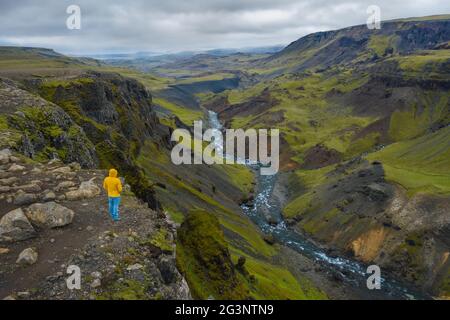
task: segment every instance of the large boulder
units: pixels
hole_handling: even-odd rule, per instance
[[[94,183],[94,178],[88,181],[82,182],[78,190],[67,192],[65,195],[67,200],[71,201],[94,198],[99,195],[100,195],[101,191],[99,187]]]
[[[32,248],[27,248],[21,252],[16,262],[17,264],[26,265],[32,265],[36,263],[38,259],[38,253]]]
[[[71,223],[73,219],[75,214],[72,210],[65,207],[54,202],[49,202],[44,204],[38,203],[34,204],[29,207],[26,214],[32,223],[34,223],[39,226],[47,228],[56,228],[65,226]]]
[[[0,242],[10,242],[26,240],[36,236],[36,232],[25,215],[22,209],[19,208],[8,213],[0,220]]]

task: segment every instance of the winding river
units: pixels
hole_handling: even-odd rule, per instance
[[[353,287],[357,287],[360,292],[365,292],[364,296],[368,298],[379,299],[426,299],[426,297],[405,285],[391,278],[384,276],[381,279],[381,290],[369,290],[367,287],[367,279],[370,275],[367,272],[367,266],[359,262],[341,257],[333,257],[328,255],[324,249],[319,247],[307,239],[297,232],[287,226],[283,219],[281,205],[273,194],[274,187],[277,180],[277,176],[264,176],[259,174],[259,165],[242,159],[237,161],[252,168],[256,172],[257,180],[257,186],[253,203],[250,205],[242,205],[243,212],[261,229],[263,233],[272,235],[279,244],[286,246],[309,258],[318,263],[328,272],[338,274],[341,279]],[[223,128],[215,112],[209,111],[209,124],[212,129],[223,131]],[[270,213],[270,220],[277,221],[276,225],[268,222],[267,213]],[[218,147],[220,149],[221,141],[218,141]]]

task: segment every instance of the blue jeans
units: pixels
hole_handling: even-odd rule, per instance
[[[109,213],[111,217],[114,221],[118,221],[120,217],[119,216],[119,207],[121,200],[121,198],[119,197],[109,197],[108,204],[109,202]]]

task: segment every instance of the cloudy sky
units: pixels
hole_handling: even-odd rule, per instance
[[[450,13],[450,0],[268,0],[132,0],[126,1],[110,0],[0,0],[0,45],[15,45],[48,47],[64,53],[83,54],[148,51],[157,52],[170,52],[219,48],[239,48],[287,44],[309,33],[366,23],[367,17],[367,7],[374,4],[380,6],[383,20],[437,14]],[[81,30],[69,30],[66,26],[66,21],[69,16],[66,12],[67,7],[74,4],[81,8]]]

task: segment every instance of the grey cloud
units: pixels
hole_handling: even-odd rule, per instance
[[[117,0],[99,0],[95,1],[79,0],[42,0],[38,1],[24,0],[1,0],[0,5],[0,43],[50,47],[66,53],[90,53],[110,51],[175,51],[231,47],[263,46],[288,43],[308,33],[365,23],[367,18],[366,9],[368,5],[375,4],[381,6],[383,19],[388,19],[435,14],[450,13],[450,2],[446,0],[417,0],[413,1],[387,0],[265,0],[248,0],[244,1],[222,0],[175,0],[155,1],[134,0],[125,2]],[[66,8],[71,4],[80,5],[82,12],[82,30],[69,30],[64,26],[67,17]]]

